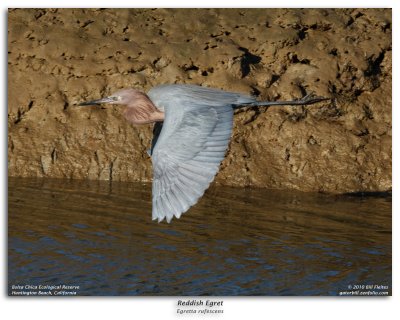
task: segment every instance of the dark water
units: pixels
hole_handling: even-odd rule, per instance
[[[179,220],[173,220],[172,224],[151,222],[150,184],[138,184],[50,180],[11,179],[9,181],[9,267],[8,271],[9,293],[12,285],[80,285],[77,295],[337,295],[351,285],[387,285],[391,295],[391,198],[365,198],[236,188],[212,187],[200,202]]]

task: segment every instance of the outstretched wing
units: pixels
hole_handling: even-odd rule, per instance
[[[179,106],[179,108],[169,108],[165,110],[165,118],[161,133],[153,150],[152,157],[154,174],[153,179],[152,219],[161,221],[165,218],[169,223],[173,216],[178,218],[199,200],[214,178],[225,155],[231,135],[233,119],[233,110],[231,105],[213,107],[201,105],[193,106]]]

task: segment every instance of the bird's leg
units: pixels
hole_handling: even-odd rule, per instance
[[[163,125],[163,122],[155,122],[155,123],[153,127],[153,137],[151,147],[149,150],[147,150],[148,155],[151,157],[153,152],[154,148],[155,147],[162,129]]]
[[[290,101],[291,102],[295,102],[295,103],[304,105],[313,104],[318,102],[330,100],[331,99],[327,98],[316,96],[312,93],[305,95],[304,97],[298,100]]]
[[[323,101],[329,100],[331,99],[327,98],[316,96],[312,93],[308,94],[302,98],[297,100],[283,101],[259,101],[246,104],[243,104],[243,106],[270,106],[291,105],[295,106],[300,105],[308,105],[317,103]]]

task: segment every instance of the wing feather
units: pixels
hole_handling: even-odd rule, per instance
[[[153,181],[153,207],[152,218],[161,221],[166,219],[169,223],[174,216],[178,218],[199,200],[214,178],[224,157],[231,136],[233,117],[233,110],[231,105],[219,106],[194,105],[190,106],[182,106],[165,108],[165,119],[156,143],[152,150],[152,157],[154,174]]]

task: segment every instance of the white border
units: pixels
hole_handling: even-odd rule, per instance
[[[94,297],[61,299],[11,298],[6,297],[6,243],[7,239],[6,220],[7,187],[6,183],[7,163],[5,153],[7,142],[6,96],[7,92],[6,72],[7,68],[6,42],[7,26],[7,8],[12,7],[87,7],[185,7],[189,6],[210,7],[335,7],[380,7],[393,8],[393,57],[399,56],[399,34],[400,2],[395,0],[364,0],[360,1],[328,0],[302,1],[298,0],[264,1],[214,1],[207,0],[191,2],[183,1],[160,1],[132,2],[115,0],[111,2],[102,0],[92,1],[71,1],[65,2],[57,1],[36,1],[32,3],[28,1],[6,0],[2,2],[1,45],[1,68],[3,72],[0,89],[3,102],[3,116],[1,120],[0,141],[2,153],[1,164],[3,178],[1,182],[1,202],[3,206],[2,235],[3,245],[0,246],[2,260],[1,269],[1,285],[2,291],[0,308],[3,319],[22,319],[26,320],[45,319],[98,319],[166,319],[189,318],[189,316],[179,316],[175,315],[177,297],[135,297],[95,298]],[[400,229],[396,214],[399,208],[399,171],[396,166],[399,161],[399,148],[393,143],[393,215],[394,227],[393,242],[393,297],[389,298],[370,297],[366,298],[350,297],[346,298],[320,297],[305,298],[301,297],[257,297],[241,298],[231,297],[225,298],[224,316],[213,315],[212,318],[241,319],[310,319],[394,319],[394,307],[399,301],[399,279],[398,274],[400,257],[397,253],[399,238],[396,233]],[[393,91],[393,140],[399,139],[398,113],[399,89]],[[393,88],[399,88],[399,67],[398,58],[393,60]]]

